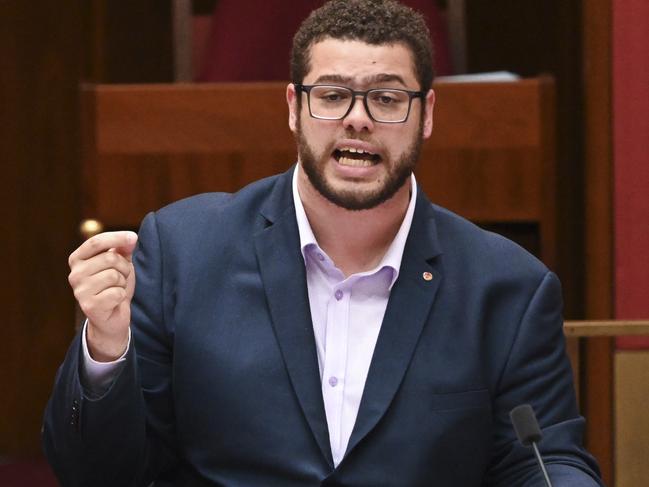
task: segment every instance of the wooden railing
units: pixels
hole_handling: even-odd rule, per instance
[[[588,321],[564,321],[564,332],[567,337],[576,337],[580,338],[597,337],[641,336],[649,336],[649,320],[592,320]]]

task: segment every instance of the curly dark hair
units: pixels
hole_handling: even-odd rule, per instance
[[[433,52],[429,31],[421,14],[395,0],[332,0],[312,12],[303,22],[294,36],[291,54],[291,78],[293,83],[300,84],[310,69],[310,48],[316,43],[326,38],[353,40],[359,40],[373,45],[405,43],[412,52],[417,76],[422,92],[430,89],[434,77],[433,66]]]

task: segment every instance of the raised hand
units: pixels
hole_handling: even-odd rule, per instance
[[[68,279],[81,309],[88,319],[87,340],[89,351],[94,360],[106,362],[117,359],[126,349],[128,341],[131,312],[130,307],[135,285],[135,273],[132,261],[132,254],[137,241],[137,234],[127,231],[99,233],[86,241],[69,256],[70,273]]]

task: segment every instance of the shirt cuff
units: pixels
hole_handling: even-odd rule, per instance
[[[82,335],[82,348],[83,356],[80,379],[85,392],[92,398],[97,398],[104,394],[122,369],[126,360],[126,356],[130,348],[131,338],[131,332],[130,327],[127,346],[125,351],[119,358],[114,361],[108,362],[98,362],[91,357],[88,348],[86,335],[87,331],[88,321],[87,319],[83,326]]]

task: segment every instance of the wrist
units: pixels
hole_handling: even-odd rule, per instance
[[[89,320],[86,330],[86,340],[89,354],[92,359],[98,362],[112,362],[122,357],[127,350],[130,339],[130,332],[129,327],[117,333],[105,333],[93,326]]]

